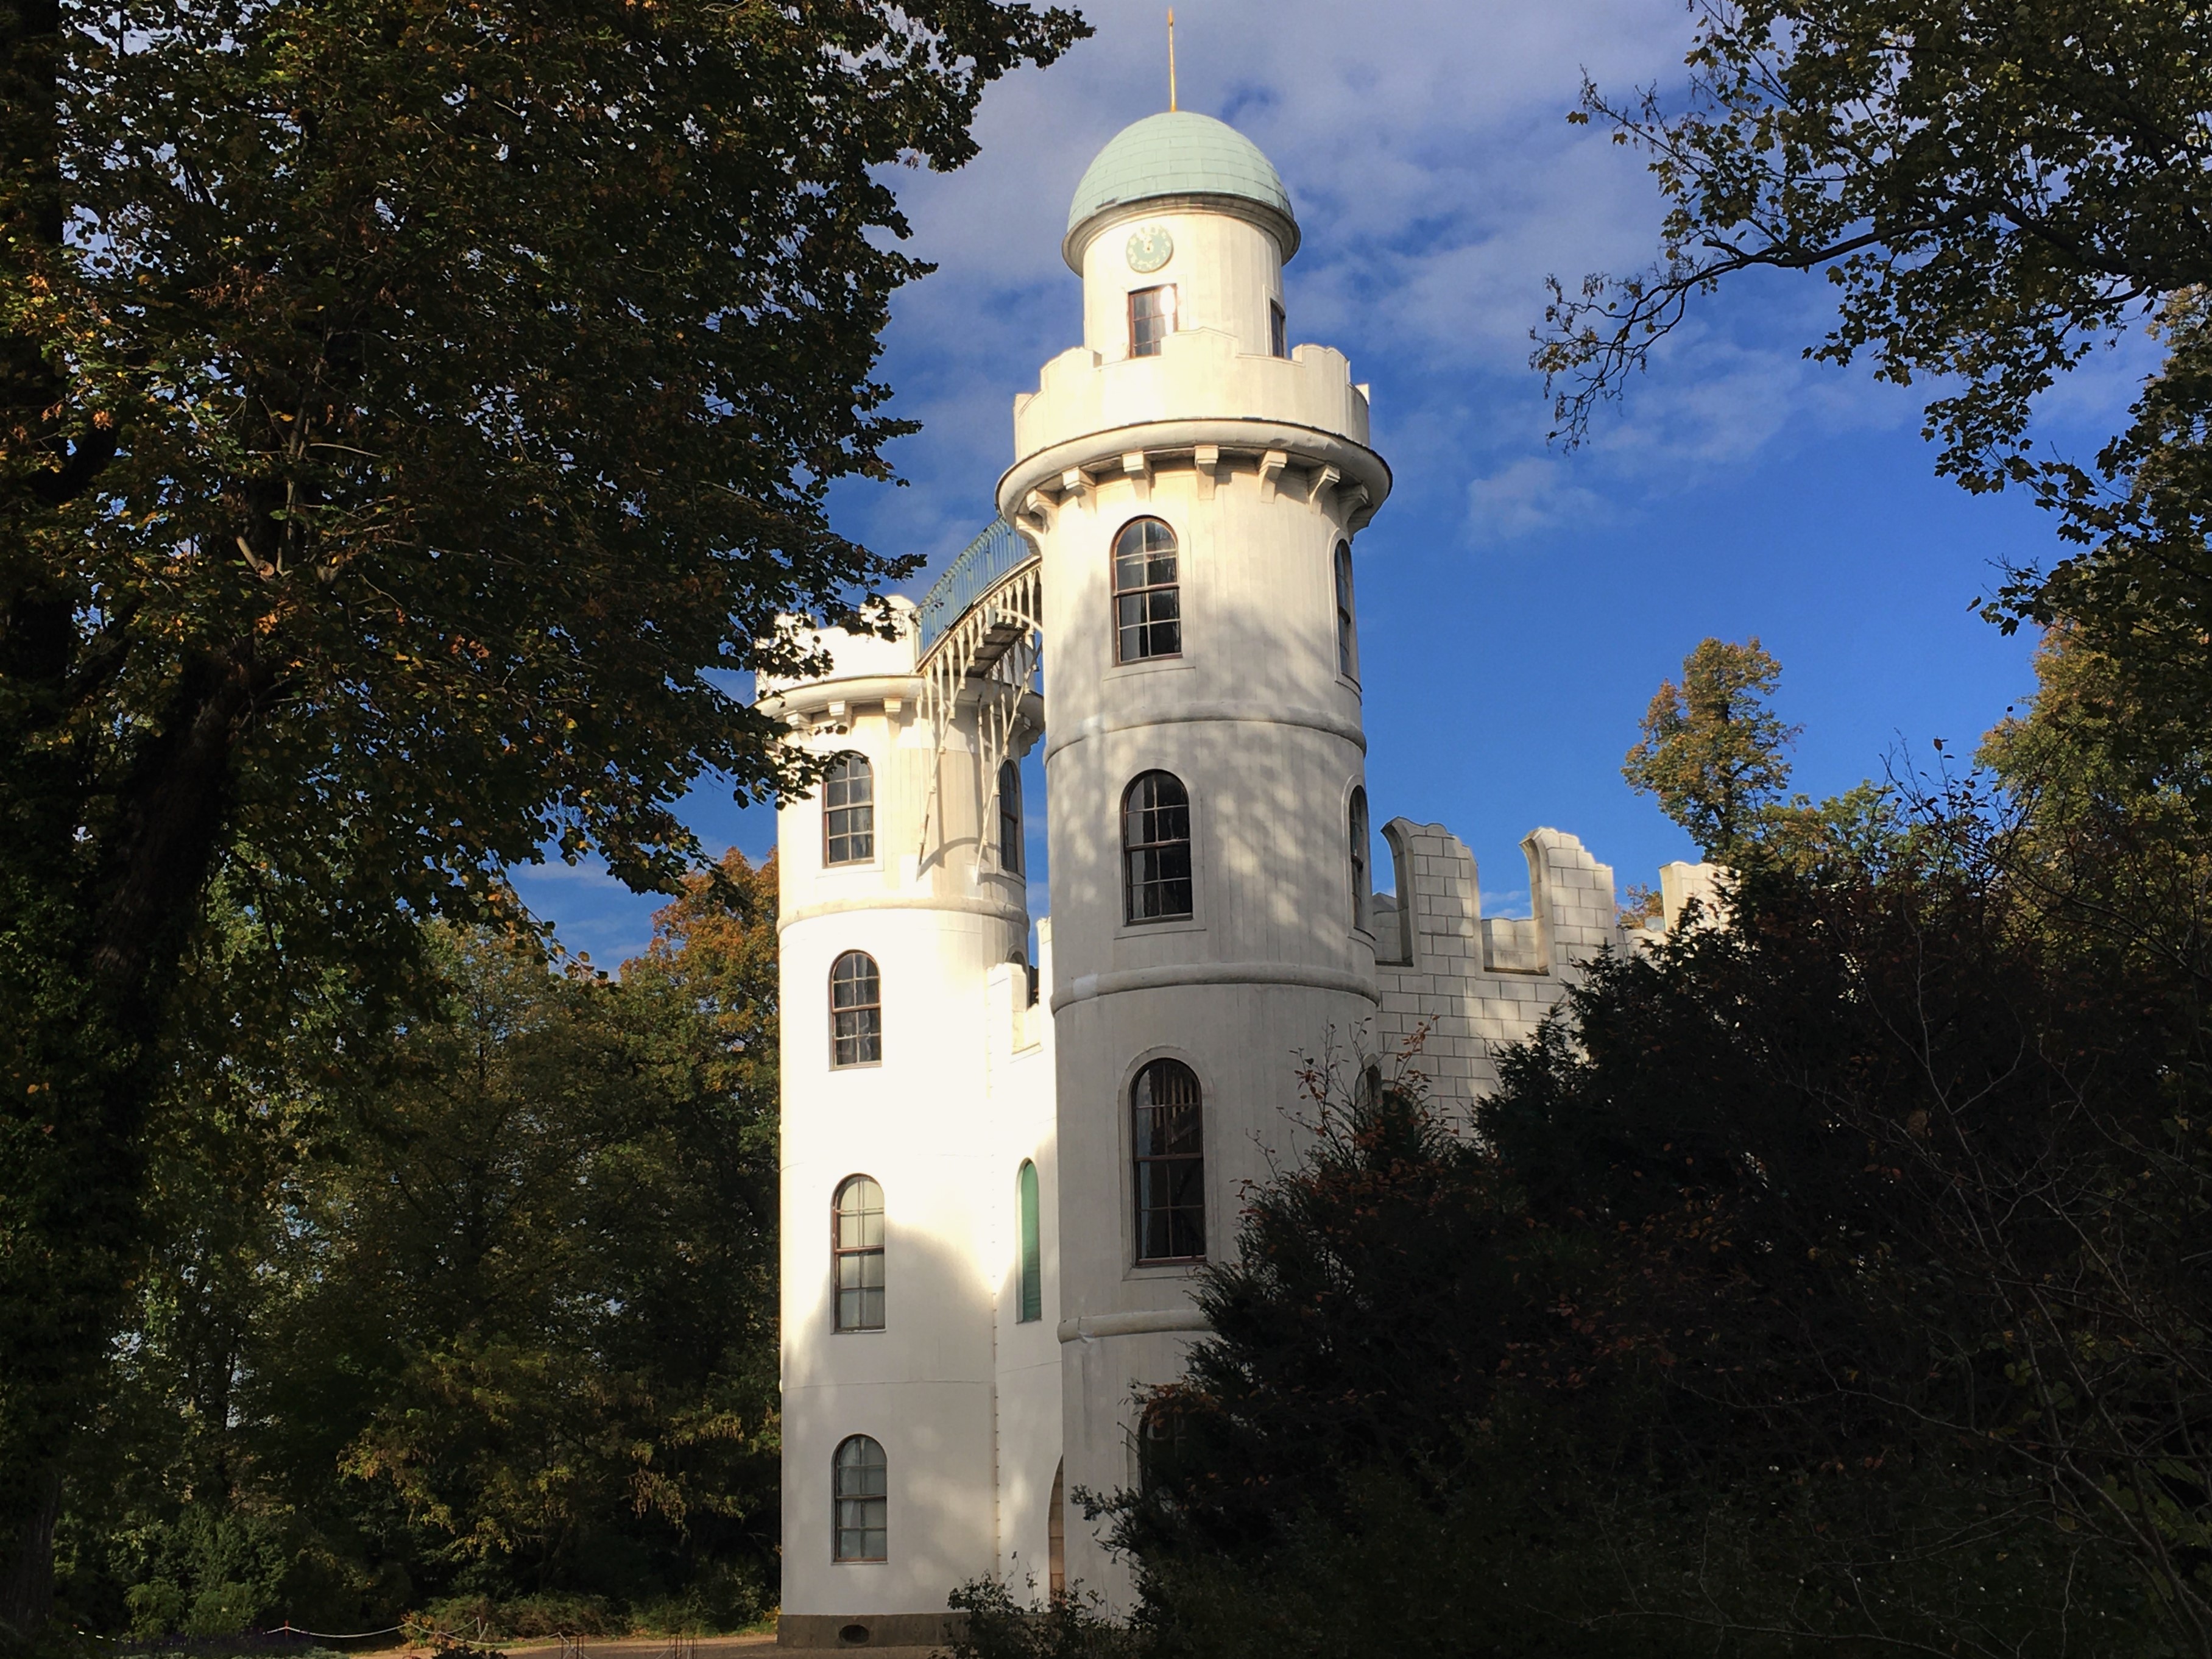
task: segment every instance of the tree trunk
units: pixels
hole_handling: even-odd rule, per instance
[[[41,1630],[52,1609],[53,1587],[52,1544],[60,1504],[62,1478],[58,1462],[50,1462],[34,1475],[28,1514],[21,1518],[5,1556],[5,1577],[0,1577],[0,1641],[26,1644]]]

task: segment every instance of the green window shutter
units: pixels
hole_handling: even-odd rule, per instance
[[[1036,1322],[1042,1317],[1042,1273],[1038,1176],[1033,1162],[1024,1161],[1018,1177],[1020,1244],[1019,1322]]]

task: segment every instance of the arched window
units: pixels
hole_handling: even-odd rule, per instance
[[[1056,1468],[1050,1497],[1050,1508],[1048,1518],[1048,1595],[1055,1600],[1066,1595],[1065,1540],[1065,1473],[1063,1458]]]
[[[1138,1260],[1141,1262],[1192,1261],[1206,1256],[1201,1090],[1194,1072],[1181,1061],[1164,1058],[1149,1063],[1138,1073],[1131,1094]]]
[[[1180,613],[1176,538],[1167,525],[1155,517],[1134,519],[1118,533],[1114,548],[1113,584],[1118,663],[1177,657],[1181,652]]]
[[[1034,1162],[1024,1160],[1018,1173],[1018,1205],[1019,1254],[1018,1306],[1018,1322],[1030,1322],[1041,1320],[1042,1302],[1039,1180]]]
[[[1133,780],[1124,796],[1122,831],[1125,876],[1125,915],[1130,923],[1188,918],[1194,913],[1190,817],[1188,793],[1179,779],[1164,771],[1149,771]]]
[[[1357,679],[1358,670],[1352,554],[1347,542],[1339,541],[1334,553],[1334,586],[1336,612],[1336,636],[1340,672],[1347,678]]]
[[[872,861],[873,854],[872,767],[861,755],[848,752],[836,756],[823,775],[823,863],[835,866]]]
[[[855,1434],[839,1443],[833,1459],[834,1559],[842,1562],[880,1562],[887,1559],[887,1463],[883,1447],[871,1437]]]
[[[831,1062],[834,1068],[877,1065],[882,1059],[882,1014],[879,971],[874,958],[862,951],[848,951],[838,957],[833,965],[830,984],[831,1023],[833,1046]]]
[[[1022,787],[1018,765],[1010,759],[1001,763],[998,776],[998,858],[1000,869],[1007,874],[1021,874],[1024,868],[1024,833]]]
[[[1356,786],[1352,792],[1348,817],[1348,838],[1352,926],[1356,931],[1369,931],[1371,890],[1370,871],[1370,829],[1368,805],[1364,787]]]
[[[839,1331],[882,1330],[885,1322],[885,1240],[884,1194],[878,1183],[867,1176],[854,1176],[840,1184],[833,1201],[834,1328]]]

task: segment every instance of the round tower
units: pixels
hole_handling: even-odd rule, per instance
[[[901,600],[896,639],[824,629],[815,640],[833,665],[819,679],[763,683],[760,706],[830,767],[820,787],[778,814],[781,1018],[781,1277],[784,1539],[781,1641],[825,1647],[939,1642],[947,1589],[997,1568],[995,1329],[1007,1242],[1003,1206],[977,1200],[1006,1185],[1006,1157],[990,1137],[988,987],[1024,970],[1029,929],[1016,763],[1039,729],[1038,699],[1022,684],[932,683],[918,666],[919,619]]]
[[[1300,241],[1288,194],[1259,149],[1218,120],[1171,112],[1130,125],[1090,166],[1071,208],[1063,253],[1084,282],[1085,343],[1045,365],[1038,392],[1016,400],[1017,461],[998,487],[999,511],[1042,550],[1058,1156],[1065,1489],[1113,1490],[1141,1477],[1142,1448],[1174,1427],[1136,1421],[1134,1388],[1173,1378],[1198,1322],[1188,1293],[1194,1267],[1232,1248],[1239,1188],[1286,1138],[1297,1055],[1354,1036],[1376,1008],[1374,940],[1369,930],[1363,727],[1350,544],[1389,489],[1389,471],[1369,446],[1369,399],[1336,350],[1289,342],[1281,269]],[[1066,1575],[1121,1600],[1121,1582],[1079,1516],[1067,1525]]]

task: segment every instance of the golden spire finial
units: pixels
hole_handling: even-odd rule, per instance
[[[1170,112],[1176,112],[1178,107],[1177,102],[1174,32],[1175,28],[1175,16],[1173,8],[1169,8],[1167,14],[1168,61],[1170,87]]]

